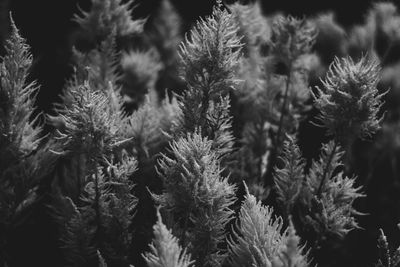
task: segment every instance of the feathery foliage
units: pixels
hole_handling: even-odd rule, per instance
[[[190,260],[190,255],[186,254],[186,250],[181,248],[177,238],[173,236],[172,232],[164,225],[162,221],[161,215],[158,210],[157,213],[158,218],[157,223],[153,226],[154,232],[154,237],[153,241],[150,245],[151,251],[146,253],[144,257],[149,267],[188,267],[192,265],[193,261]]]
[[[237,222],[233,231],[233,237],[228,240],[230,254],[228,259],[230,266],[239,266],[243,267],[248,266],[269,266],[273,267],[284,266],[307,266],[307,262],[304,255],[302,255],[302,249],[298,247],[299,243],[299,239],[296,235],[293,226],[289,227],[289,231],[283,229],[283,221],[281,217],[273,217],[273,209],[267,206],[263,206],[256,198],[248,192],[242,204]]]
[[[104,156],[109,156],[115,149],[128,140],[122,137],[120,128],[122,117],[121,112],[115,112],[110,105],[108,97],[103,92],[95,91],[91,88],[89,83],[84,84],[65,92],[63,98],[66,105],[58,105],[57,110],[64,123],[65,128],[64,131],[57,130],[57,138],[59,142],[63,143],[67,150],[74,152],[83,153],[90,157],[92,161],[102,160]]]
[[[70,86],[75,86],[83,84],[88,79],[95,90],[105,91],[110,85],[110,81],[115,88],[116,83],[120,78],[117,72],[119,53],[117,52],[115,36],[114,32],[101,42],[97,48],[85,53],[81,52],[76,49],[73,50],[74,65],[75,71],[74,76],[71,82]]]
[[[170,0],[162,0],[156,16],[153,22],[153,29],[149,37],[153,46],[157,49],[163,66],[161,73],[162,79],[175,79],[178,75],[178,66],[179,58],[178,49],[182,39],[181,32],[181,26],[182,22],[180,17]],[[168,82],[165,80],[167,88],[174,89],[168,85]]]
[[[287,238],[285,246],[280,252],[280,254],[274,259],[272,263],[272,267],[308,267],[309,265],[307,259],[307,255],[303,251],[303,247],[300,246],[300,238],[296,234],[295,228],[291,222],[287,230]]]
[[[296,143],[296,138],[288,136],[284,144],[283,152],[281,158],[284,167],[280,169],[276,167],[274,175],[274,182],[275,182],[279,200],[284,206],[284,210],[288,216],[291,213],[293,206],[297,201],[297,199],[301,193],[302,188],[305,181],[305,176],[304,171],[305,165],[305,161],[302,157],[300,150]]]
[[[239,38],[236,33],[237,28],[232,16],[226,10],[222,10],[222,4],[218,1],[211,16],[200,20],[185,39],[180,48],[180,55],[182,64],[181,69],[181,76],[186,83],[188,88],[180,99],[181,115],[178,119],[174,131],[174,135],[178,137],[191,132],[200,131],[202,135],[209,138],[214,143],[213,146],[219,153],[225,154],[231,151],[233,143],[233,136],[229,129],[231,125],[231,119],[229,113],[229,98],[227,94],[232,87],[237,82],[234,73],[234,68],[238,61],[241,46]]]
[[[288,68],[290,68],[294,61],[298,59],[301,55],[308,54],[311,50],[314,43],[317,32],[316,31],[315,26],[305,19],[297,19],[293,17],[290,16],[286,17],[279,17],[275,20],[272,28],[273,32],[272,37],[272,53],[279,58],[279,60],[283,61]]]
[[[32,64],[32,57],[29,51],[29,47],[26,43],[25,39],[21,37],[18,30],[13,21],[11,22],[12,29],[11,36],[6,42],[5,49],[7,54],[1,59],[0,72],[0,137],[0,171],[4,171],[4,169],[32,153],[38,147],[40,140],[39,135],[42,127],[35,126],[38,124],[38,119],[30,120],[34,113],[34,104],[37,88],[34,83],[27,83],[28,72]]]
[[[104,40],[115,31],[117,36],[125,37],[141,32],[143,28],[144,20],[133,20],[131,17],[131,13],[134,8],[132,8],[134,1],[130,0],[125,3],[121,0],[92,0],[92,6],[89,12],[81,11],[81,15],[77,15],[74,19],[78,23],[85,34],[90,40],[95,42]]]
[[[382,119],[377,117],[379,110],[382,105],[382,99],[383,94],[379,94],[378,90],[376,87],[379,80],[379,67],[376,61],[369,59],[366,55],[357,62],[349,58],[335,59],[330,68],[326,78],[323,82],[324,89],[318,88],[318,93],[313,95],[317,107],[321,112],[318,118],[321,125],[327,128],[329,134],[334,135],[341,142],[357,137],[364,138],[368,137],[375,133],[380,127],[379,125]]]
[[[271,30],[268,24],[267,20],[262,14],[261,6],[260,1],[256,1],[255,3],[251,4],[245,5],[238,3],[232,4],[229,8],[234,16],[235,21],[237,21],[238,25],[238,35],[243,36],[242,41],[244,44],[243,49],[244,55],[249,57],[256,56],[260,52],[259,49],[266,45],[270,40],[271,34]]]
[[[212,149],[212,142],[198,133],[189,133],[186,137],[182,137],[171,143],[172,158],[164,154],[160,162],[160,174],[164,182],[165,188],[164,193],[160,196],[156,196],[162,207],[172,217],[174,233],[189,250],[198,266],[220,266],[225,255],[218,249],[225,236],[225,227],[233,214],[230,208],[235,199],[235,187],[229,184],[226,178],[222,177],[218,153]]]
[[[122,54],[121,61],[121,65],[123,73],[122,77],[123,85],[122,94],[125,95],[128,100],[127,102],[132,102],[136,103],[136,106],[143,102],[145,96],[148,92],[152,92],[155,96],[155,84],[158,77],[158,73],[162,67],[153,50],[145,52],[139,51],[130,51],[130,52]]]
[[[180,47],[180,55],[182,63],[181,77],[184,79],[190,89],[196,89],[210,99],[213,99],[221,94],[226,93],[236,82],[233,70],[238,60],[241,45],[240,39],[237,35],[237,27],[232,15],[225,10],[222,10],[221,3],[213,7],[213,14],[205,19],[200,19]]]
[[[353,202],[364,195],[360,192],[361,188],[355,186],[355,177],[351,178],[345,176],[341,169],[342,165],[341,159],[344,153],[339,146],[335,146],[334,141],[323,145],[319,160],[313,160],[307,175],[304,171],[305,163],[293,138],[289,138],[285,143],[284,151],[282,157],[284,164],[282,169],[276,169],[275,178],[279,201],[284,208],[286,216],[297,213],[300,217],[302,226],[314,232],[317,239],[322,241],[332,236],[342,238],[350,231],[359,227],[353,215],[361,215],[353,207]],[[292,208],[296,205],[296,211]]]
[[[42,178],[52,170],[56,156],[48,151],[49,146],[41,144],[42,125],[36,115],[34,105],[37,88],[34,82],[28,83],[28,73],[32,65],[32,57],[25,39],[21,36],[11,16],[11,36],[5,43],[5,56],[0,59],[0,234],[0,265],[7,265],[6,259],[8,252],[7,245],[13,238],[12,231],[16,226],[25,223],[34,205],[40,198],[38,188]]]
[[[378,240],[379,258],[378,263],[374,266],[379,267],[396,267],[400,265],[400,248],[399,248],[392,252],[390,251],[389,244],[385,235],[382,229],[380,229],[380,234]]]
[[[136,204],[137,200],[132,194],[133,185],[129,178],[136,169],[136,161],[132,158],[125,155],[122,159],[120,163],[107,162],[107,167],[102,171],[99,167],[96,173],[86,176],[84,191],[81,196],[80,207],[76,206],[70,198],[59,195],[55,197],[56,201],[53,207],[54,217],[58,223],[62,234],[60,241],[61,247],[66,261],[70,264],[76,266],[87,266],[88,264],[97,260],[96,251],[101,251],[108,263],[117,264],[127,264],[130,244],[132,239],[131,228],[131,222]]]
[[[361,215],[352,206],[354,201],[358,198],[364,196],[360,191],[361,187],[355,187],[355,178],[345,177],[343,171],[338,170],[342,165],[341,158],[343,154],[340,147],[334,150],[334,143],[332,140],[330,143],[323,145],[321,155],[318,161],[313,160],[307,179],[308,188],[314,196],[310,204],[315,212],[306,220],[310,220],[310,224],[317,228],[314,231],[328,235],[332,234],[342,238],[350,231],[359,227],[353,215]]]
[[[378,3],[373,5],[362,24],[346,31],[335,22],[333,13],[309,19],[278,15],[264,15],[261,1],[228,5],[218,0],[208,16],[199,20],[182,39],[180,18],[170,0],[160,0],[158,12],[151,16],[144,32],[145,19],[133,19],[131,12],[137,11],[134,0],[91,0],[91,10],[81,11],[72,19],[80,29],[67,35],[73,43],[74,73],[67,80],[61,100],[47,117],[54,128],[43,127],[34,103],[40,106],[43,99],[36,100],[37,84],[29,80],[37,75],[44,58],[40,52],[34,60],[27,44],[11,20],[10,38],[5,44],[0,62],[0,266],[26,266],[22,262],[40,266],[108,266],[112,267],[147,266],[252,267],[305,267],[313,264],[325,266],[367,266],[374,254],[363,250],[371,245],[353,245],[371,232],[356,231],[353,237],[347,234],[355,229],[370,230],[376,224],[389,225],[388,219],[399,215],[392,194],[371,194],[366,202],[358,203],[363,191],[382,190],[398,191],[399,112],[397,95],[400,87],[396,72],[399,68],[400,14],[394,3]],[[375,266],[388,267],[400,266],[400,249],[392,251],[382,230],[378,242],[380,254]],[[317,157],[321,136],[315,126],[324,126],[333,140],[323,144]],[[310,99],[320,111],[314,127],[303,120],[313,115]],[[244,197],[234,183],[246,181],[244,200],[241,204],[236,199]],[[368,212],[374,221],[358,221],[359,211]],[[364,140],[378,132],[378,143],[365,145]],[[380,88],[393,87],[393,95],[385,97]],[[309,90],[326,73],[319,88]],[[383,120],[380,108],[386,108],[388,116]],[[154,202],[160,206],[157,223]],[[355,260],[353,256],[361,252],[365,257]],[[277,218],[271,207],[280,208]],[[382,203],[393,209],[388,214]],[[45,136],[42,129],[54,131]]]

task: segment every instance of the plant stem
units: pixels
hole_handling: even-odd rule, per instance
[[[391,52],[393,44],[393,42],[391,39],[381,59],[381,65],[385,65],[386,63],[386,61],[390,52]]]
[[[317,194],[318,197],[320,197],[322,193],[322,189],[326,179],[327,173],[332,161],[334,155],[337,147],[337,142],[335,138],[334,140],[334,146],[329,157],[325,167],[324,170],[322,177],[321,182],[318,189]]]
[[[98,243],[100,240],[100,231],[101,225],[100,206],[100,196],[98,174],[97,166],[95,165],[96,166],[95,175],[95,201],[94,205],[96,220],[97,227],[96,234],[96,239]]]
[[[288,77],[287,75],[286,85],[283,102],[281,109],[279,122],[278,127],[278,129],[276,139],[276,148],[279,148],[280,144],[280,137],[282,133],[283,124],[285,109],[286,111],[287,100],[289,92],[290,83],[291,77],[291,66],[288,71]]]
[[[290,85],[292,68],[290,62],[290,66],[288,72],[286,83],[286,87],[285,89],[283,103],[281,109],[279,121],[278,126],[278,130],[276,136],[276,138],[272,140],[276,143],[271,150],[269,157],[269,161],[266,172],[265,172],[262,179],[266,185],[270,184],[268,182],[272,183],[272,179],[271,177],[271,181],[268,181],[272,174],[277,161],[280,145],[280,139],[281,141],[280,135],[282,134],[284,115],[286,109],[288,94],[289,96],[289,89]]]

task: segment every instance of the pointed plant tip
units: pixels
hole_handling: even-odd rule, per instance
[[[10,11],[9,14],[10,24],[12,28],[16,28],[15,22],[12,15],[12,11]]]
[[[248,187],[245,181],[246,180],[243,180],[243,184],[245,189],[246,195],[250,195]]]
[[[13,18],[12,12],[10,10],[9,15],[10,25],[12,33],[13,34],[17,34],[15,35],[19,36],[19,31],[18,27],[17,27],[14,19]]]
[[[157,219],[161,224],[162,222],[162,217],[160,211],[161,208],[160,205],[157,205],[156,209],[156,213]]]

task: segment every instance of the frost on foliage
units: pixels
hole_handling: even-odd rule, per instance
[[[283,168],[279,169],[275,167],[274,179],[279,200],[284,207],[287,214],[285,215],[289,215],[293,207],[297,201],[302,192],[302,188],[305,181],[305,177],[304,170],[306,162],[302,157],[300,150],[296,143],[296,139],[292,137],[288,136],[287,140],[284,142],[284,146],[283,151],[281,158],[283,163]]]
[[[211,141],[197,133],[189,133],[186,137],[182,137],[171,143],[171,156],[164,155],[159,163],[159,171],[164,183],[165,189],[164,193],[156,198],[166,213],[172,217],[174,233],[189,250],[199,266],[220,266],[225,254],[218,248],[225,237],[225,227],[231,218],[233,212],[230,208],[235,199],[234,186],[229,184],[226,178],[221,176],[221,171],[218,154],[213,150]]]
[[[92,0],[91,10],[87,12],[83,11],[82,10],[80,15],[75,16],[75,20],[83,30],[87,38],[89,37],[91,41],[102,41],[114,32],[119,36],[124,37],[128,37],[136,33],[140,33],[143,29],[144,20],[132,20],[131,14],[134,2],[133,0],[126,1],[118,0]]]
[[[184,249],[179,245],[179,241],[165,225],[163,224],[160,213],[158,211],[158,219],[156,223],[153,228],[154,230],[154,237],[153,241],[150,245],[150,252],[144,253],[144,258],[147,263],[148,267],[187,267],[192,266],[193,261],[190,260],[190,255],[186,253],[186,249]]]
[[[396,267],[400,265],[400,247],[393,251],[390,250],[388,241],[382,229],[380,229],[380,234],[378,240],[378,247],[379,251],[378,262],[375,266],[376,267]]]
[[[39,135],[41,131],[41,127],[35,126],[38,122],[36,118],[32,120],[29,119],[34,113],[34,104],[37,88],[34,83],[27,83],[28,72],[32,65],[32,57],[29,51],[29,47],[21,36],[13,21],[11,22],[12,30],[11,35],[5,44],[6,55],[1,58],[0,65],[0,163],[0,172],[5,168],[33,152],[37,148],[40,141]]]
[[[228,261],[230,266],[245,267],[262,267],[269,266],[273,267],[288,266],[307,266],[306,257],[303,255],[302,250],[299,246],[299,239],[295,234],[293,226],[285,230],[283,228],[283,222],[281,217],[273,217],[273,209],[267,206],[263,206],[260,201],[257,201],[255,197],[248,193],[242,204],[237,222],[233,231],[233,237],[229,239],[229,256]]]
[[[354,216],[355,215],[361,215],[353,207],[353,202],[364,195],[360,192],[361,188],[355,186],[355,177],[351,178],[344,176],[343,170],[339,170],[342,166],[341,158],[343,154],[338,146],[335,150],[333,141],[323,146],[321,155],[319,161],[313,161],[307,177],[308,189],[313,196],[310,200],[309,204],[314,212],[306,219],[310,223],[316,232],[325,235],[333,235],[342,238],[350,231],[359,227]],[[324,176],[327,180],[322,180]]]
[[[378,117],[378,113],[382,103],[381,99],[384,94],[379,94],[377,87],[380,69],[377,62],[366,57],[366,56],[356,62],[349,58],[336,59],[331,65],[328,73],[323,83],[323,89],[319,88],[317,92],[314,96],[315,104],[321,113],[318,117],[320,125],[327,128],[329,134],[333,135],[340,141],[344,143],[348,140],[356,137],[365,138],[370,136],[378,130],[382,117]]]

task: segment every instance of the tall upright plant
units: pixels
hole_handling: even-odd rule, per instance
[[[172,133],[174,140],[171,144],[171,155],[164,154],[160,162],[160,173],[165,186],[164,193],[156,197],[169,221],[174,233],[188,249],[198,266],[221,266],[226,254],[222,250],[225,238],[225,227],[230,220],[233,212],[230,208],[235,199],[235,187],[228,182],[227,178],[222,176],[221,160],[232,151],[233,138],[230,132],[229,99],[227,95],[235,82],[233,67],[236,63],[239,56],[240,46],[240,40],[236,34],[236,26],[231,15],[224,9],[218,0],[211,16],[200,20],[181,46],[182,71],[181,76],[189,88],[180,98],[180,113]]]

